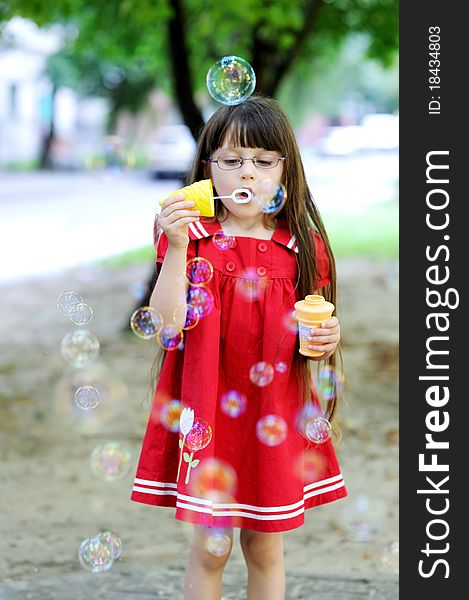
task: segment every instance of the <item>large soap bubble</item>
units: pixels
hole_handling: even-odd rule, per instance
[[[246,100],[253,92],[255,88],[256,79],[254,71],[251,65],[244,59],[237,56],[232,55],[225,56],[212,65],[207,74],[206,81],[208,90],[213,99],[220,103],[227,105],[236,105]]]

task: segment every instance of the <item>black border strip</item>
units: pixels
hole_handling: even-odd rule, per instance
[[[463,181],[469,169],[465,139],[468,135],[466,100],[463,90],[466,86],[467,72],[466,62],[469,28],[462,14],[464,3],[429,1],[422,2],[402,2],[400,6],[400,345],[400,410],[401,432],[400,465],[400,597],[409,598],[422,591],[426,600],[441,599],[444,592],[460,590],[456,597],[467,596],[463,570],[468,563],[465,542],[468,519],[463,512],[466,471],[464,464],[468,452],[465,441],[469,433],[469,423],[466,416],[468,400],[465,372],[469,373],[467,345],[469,330],[465,308],[469,232],[464,213],[469,200]]]

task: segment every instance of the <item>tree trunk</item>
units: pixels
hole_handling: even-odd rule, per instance
[[[189,128],[195,140],[197,140],[204,123],[202,115],[194,100],[194,91],[190,69],[188,61],[188,53],[183,12],[181,4],[181,0],[171,0],[171,5],[173,9],[173,14],[168,23],[169,29],[169,46],[175,92],[177,102],[185,123]]]
[[[44,170],[53,168],[51,157],[51,151],[53,142],[55,138],[55,99],[58,88],[55,84],[53,84],[51,94],[51,116],[48,131],[43,137],[41,145],[39,160],[39,168]]]

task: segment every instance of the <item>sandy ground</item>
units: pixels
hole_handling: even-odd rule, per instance
[[[0,533],[0,577],[4,581],[52,576],[82,570],[76,557],[81,540],[107,528],[121,537],[124,547],[121,560],[128,569],[165,564],[176,569],[184,565],[191,528],[174,520],[172,508],[158,509],[128,501],[148,412],[149,400],[148,386],[153,346],[131,334],[122,335],[122,328],[134,302],[133,287],[146,280],[149,266],[144,263],[115,271],[93,267],[79,268],[57,276],[0,286],[0,301],[2,306],[0,376],[1,471],[0,495],[3,500]],[[346,402],[341,406],[340,417],[344,438],[337,452],[349,492],[349,498],[306,512],[306,526],[285,534],[286,570],[322,577],[393,577],[379,569],[379,560],[386,543],[398,540],[398,298],[396,263],[359,259],[340,262],[338,266],[340,286],[340,309],[344,347],[346,386]],[[93,412],[92,421],[72,410],[71,392],[84,377],[62,359],[59,346],[64,335],[75,326],[56,309],[56,297],[69,288],[78,291],[95,312],[89,328],[100,339],[101,351],[98,362],[87,372],[88,381],[103,381],[108,391],[106,402]],[[121,480],[109,482],[94,475],[90,468],[90,454],[97,445],[110,440],[127,444],[133,453],[129,474]],[[366,494],[372,507],[382,505],[386,509],[378,520],[379,530],[374,538],[366,542],[351,541],[343,527],[342,514],[360,494]],[[242,566],[242,555],[237,541],[226,571]]]

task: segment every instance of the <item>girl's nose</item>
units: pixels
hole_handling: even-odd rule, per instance
[[[253,179],[255,176],[255,167],[252,160],[245,160],[242,165],[240,169],[240,175],[242,179]]]

